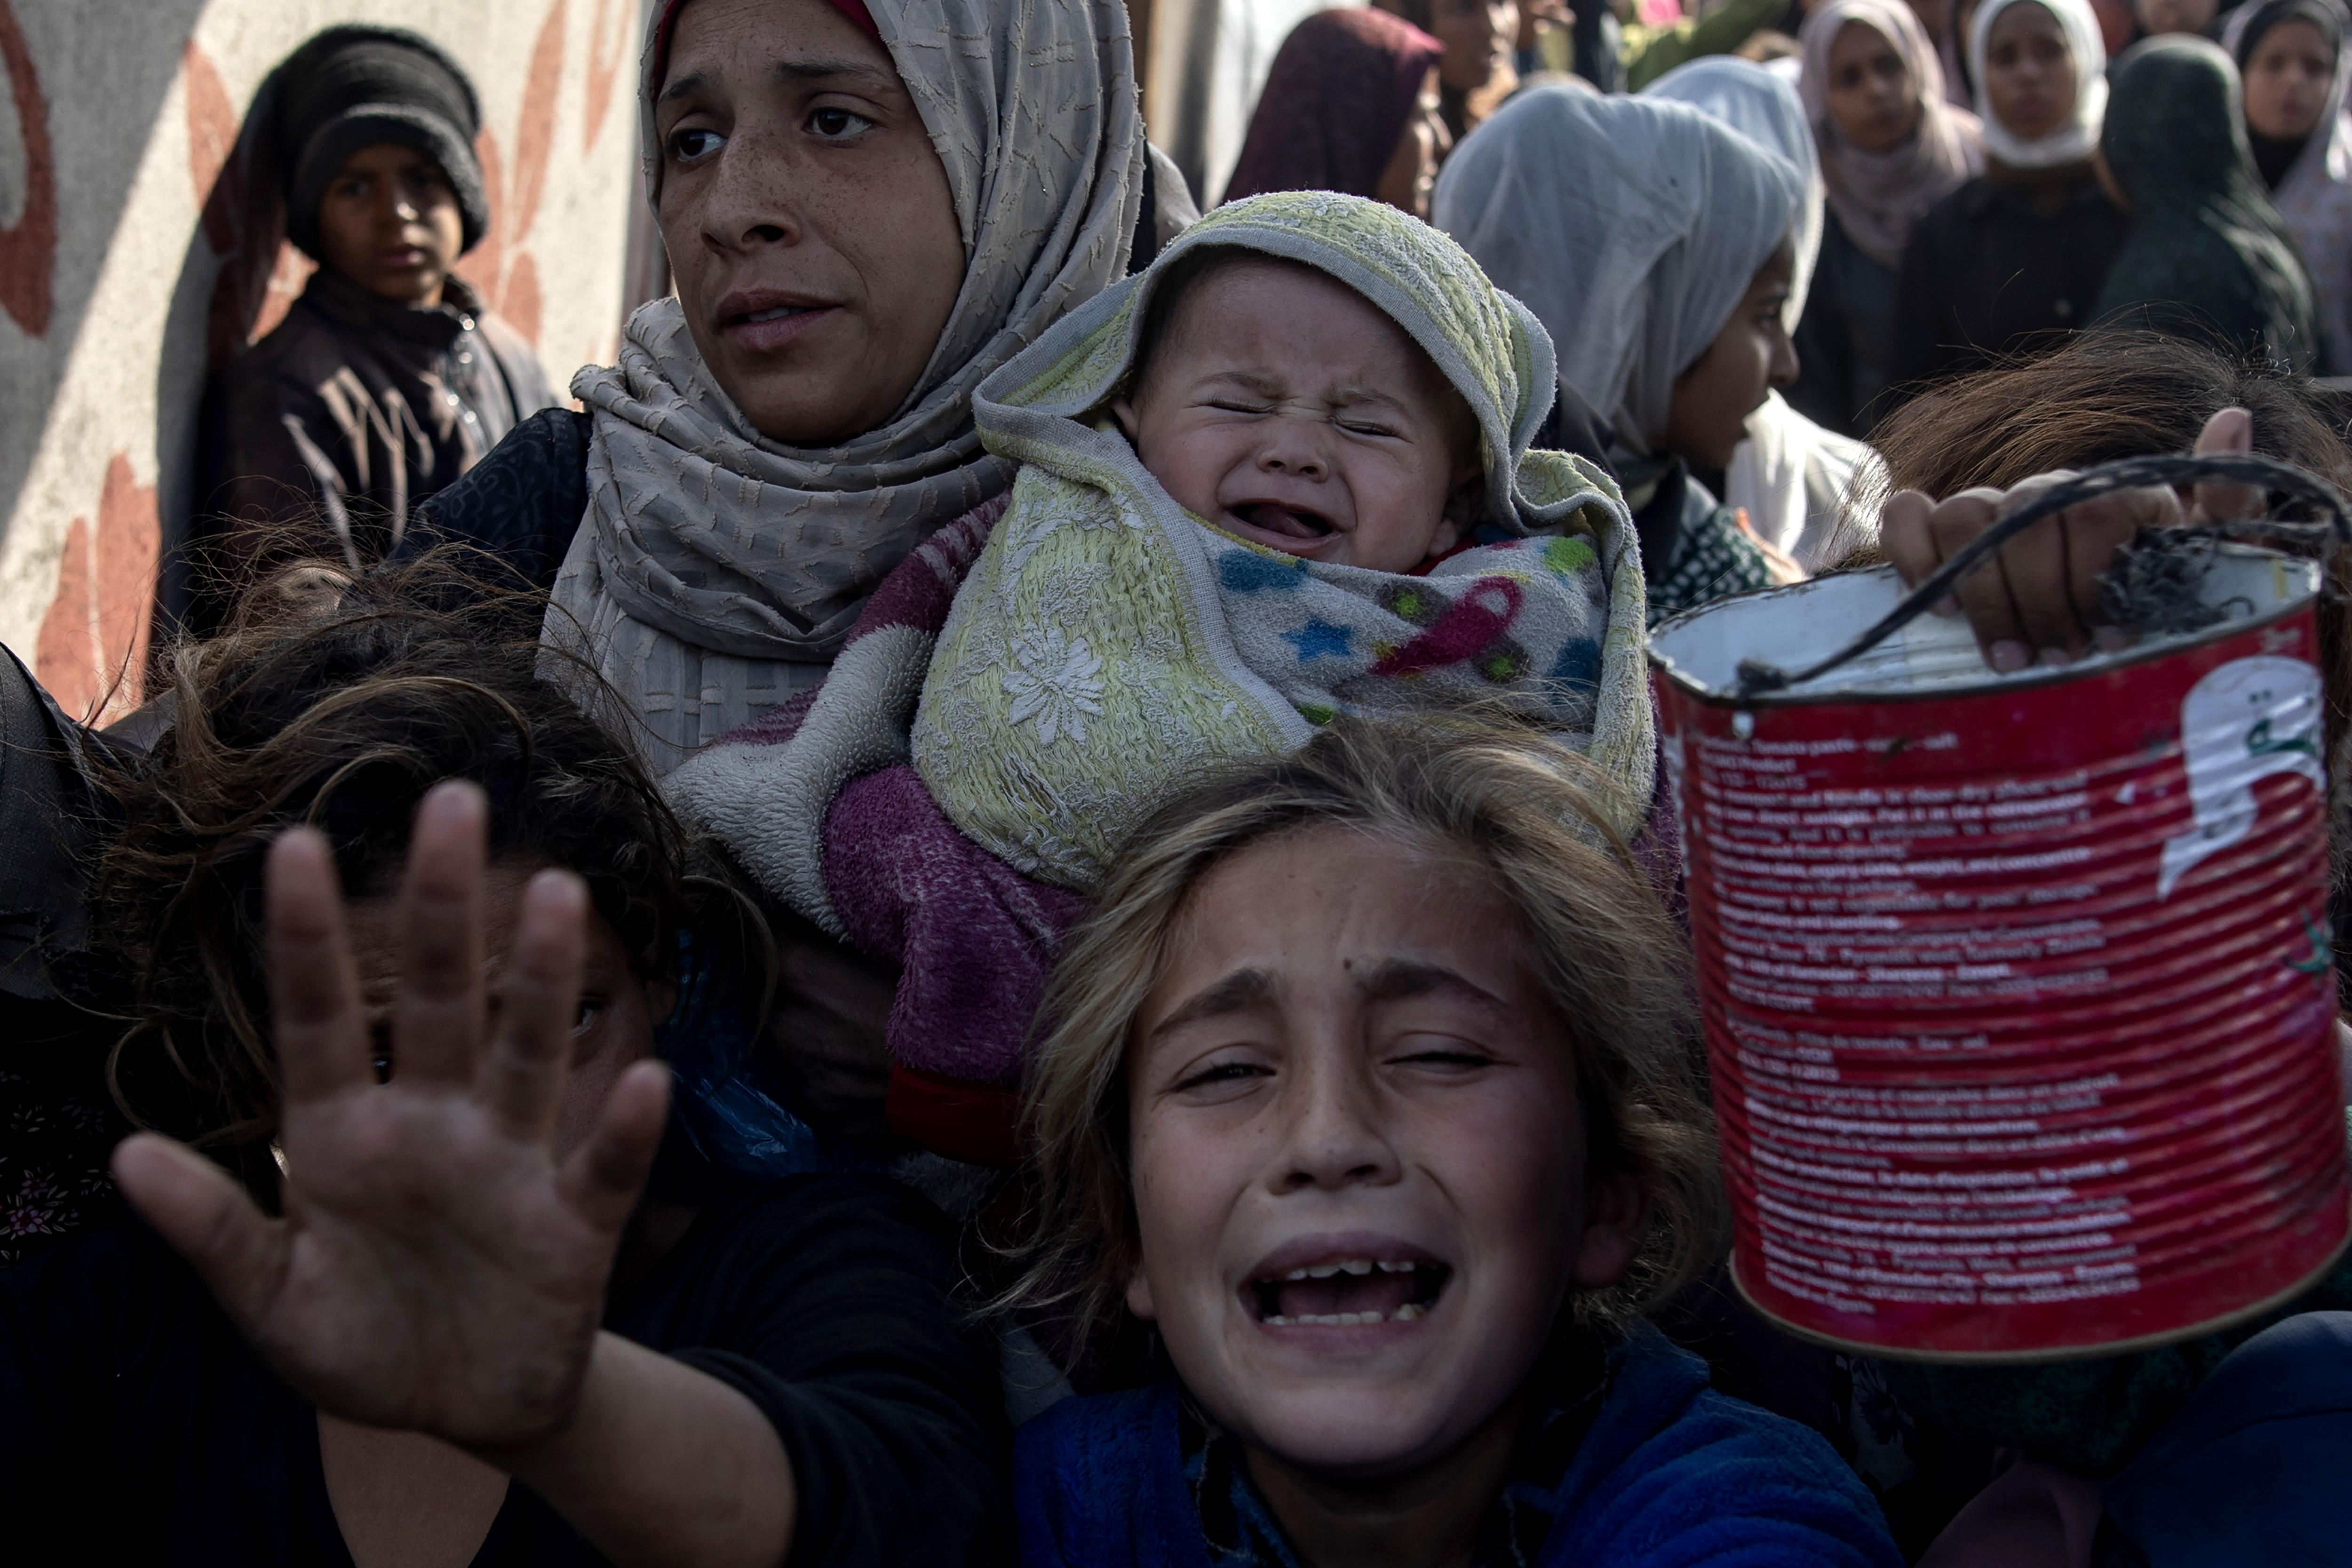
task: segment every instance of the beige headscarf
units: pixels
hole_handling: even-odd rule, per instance
[[[983,452],[971,421],[971,390],[1067,311],[1123,275],[1138,218],[1146,152],[1126,11],[1119,0],[1028,0],[1015,7],[975,0],[869,0],[868,10],[944,164],[966,253],[965,281],[928,367],[893,421],[829,451],[792,448],[761,437],[709,374],[674,297],[645,305],[627,324],[617,366],[583,368],[571,387],[593,415],[587,512],[557,581],[545,638],[597,668],[638,721],[650,763],[665,773],[695,749],[819,681],[871,592],[922,538],[1011,484],[1012,464]],[[650,128],[657,33],[675,4],[656,9],[643,63],[639,113]],[[648,160],[647,195],[656,195],[658,163]]]
[[[1983,169],[1982,131],[1975,115],[1945,102],[1942,64],[1906,0],[1831,0],[1807,16],[1800,35],[1803,63],[1798,85],[1818,141],[1829,202],[1847,237],[1867,256],[1883,266],[1897,268],[1913,224],[1933,205]],[[1885,153],[1867,153],[1845,142],[1828,115],[1829,55],[1847,24],[1861,25],[1880,34],[1904,62],[1913,90],[1918,126],[1911,139]]]

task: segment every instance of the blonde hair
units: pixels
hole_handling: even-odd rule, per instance
[[[1169,964],[1174,935],[1198,886],[1212,868],[1255,845],[1312,826],[1344,826],[1478,868],[1520,915],[1528,955],[1559,1014],[1574,1060],[1592,1174],[1630,1176],[1647,1196],[1647,1221],[1632,1268],[1621,1286],[1575,1298],[1578,1321],[1603,1321],[1650,1309],[1713,1262],[1720,1241],[1723,1204],[1690,989],[1688,948],[1596,797],[1610,785],[1579,754],[1522,729],[1340,719],[1294,754],[1244,764],[1199,784],[1144,821],[1116,861],[1089,916],[1071,933],[1048,990],[1024,1111],[1034,1195],[1017,1252],[1025,1268],[1007,1305],[1075,1307],[1082,1343],[1116,1330],[1140,1247],[1130,1183],[1125,1063],[1139,1011]]]

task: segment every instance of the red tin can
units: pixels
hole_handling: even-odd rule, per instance
[[[1945,1361],[2024,1361],[2161,1343],[2206,1331],[2290,1300],[2334,1264],[2352,1230],[2327,909],[2327,811],[2313,564],[2232,546],[2216,558],[2204,594],[2228,618],[2197,635],[2154,640],[2067,668],[1992,675],[1962,622],[1930,616],[1818,680],[1752,699],[1738,696],[1740,658],[1796,667],[1874,624],[1901,598],[1892,571],[1843,574],[1701,608],[1659,626],[1650,648],[1681,835],[1740,1289],[1759,1309],[1797,1333],[1847,1348]]]

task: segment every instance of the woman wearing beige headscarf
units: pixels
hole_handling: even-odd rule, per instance
[[[587,411],[536,420],[431,509],[439,533],[492,544],[555,592],[547,638],[583,658],[619,692],[624,720],[660,773],[721,733],[819,684],[872,589],[929,533],[1006,490],[1011,466],[983,452],[971,425],[971,389],[1067,310],[1126,274],[1136,250],[1153,250],[1163,227],[1146,195],[1180,196],[1181,181],[1147,153],[1125,10],[1118,0],[1038,0],[1012,8],[962,0],[671,0],[655,10],[644,56],[640,104],[646,184],[676,280],[676,295],[642,307],[626,328],[616,366],[583,369],[571,388]]]
[[[992,522],[1012,483],[1012,465],[983,451],[972,424],[971,390],[1057,320],[1145,260],[1190,207],[1181,177],[1145,144],[1126,12],[1118,0],[670,0],[654,10],[640,79],[646,182],[676,281],[676,296],[648,303],[628,323],[615,366],[586,368],[572,385],[586,412],[553,411],[526,425],[430,509],[428,535],[487,544],[554,595],[544,634],[552,671],[584,664],[615,693],[608,719],[663,776],[724,733],[766,717],[788,723],[827,673],[876,587],[916,548],[955,520]],[[881,1019],[890,990],[823,938],[792,939],[774,1037],[788,1043],[803,1108],[829,1124],[879,1119]],[[739,854],[772,827],[756,787],[700,802],[697,822]]]
[[[969,413],[971,388],[1070,308],[1124,275],[1140,208],[1146,155],[1125,16],[1114,0],[1062,0],[1005,11],[973,0],[885,0],[852,14],[819,0],[673,0],[659,12],[643,77],[649,184],[678,289],[631,320],[617,367],[583,370],[572,388],[591,412],[589,508],[557,582],[551,640],[573,638],[634,710],[657,769],[820,679],[867,595],[914,544],[1010,486],[1010,466],[982,452]],[[807,101],[769,109],[779,75]]]
[[[1925,29],[1905,0],[1831,0],[1809,15],[1801,32],[1802,65],[1798,85],[1818,147],[1829,208],[1813,294],[1795,338],[1802,369],[1788,395],[1790,404],[1822,424],[1857,436],[1866,429],[1888,378],[1885,353],[1903,251],[1916,220],[1983,167],[1982,136],[1976,116],[1946,101],[1943,68]]]

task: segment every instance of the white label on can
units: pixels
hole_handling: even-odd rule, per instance
[[[2321,681],[2317,668],[2304,659],[2258,655],[2221,664],[2197,681],[2181,703],[2181,735],[2193,819],[2189,828],[2163,846],[2158,894],[2167,898],[2182,876],[2206,858],[2240,841],[2253,828],[2258,810],[2252,787],[2260,779],[2282,773],[2298,773],[2324,793],[2326,783],[2320,757]]]

